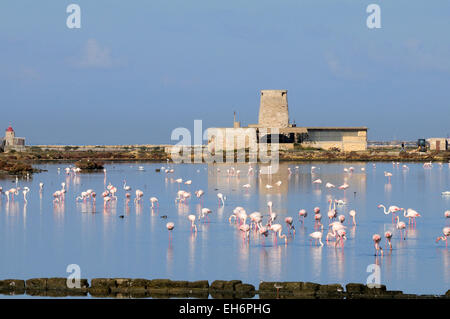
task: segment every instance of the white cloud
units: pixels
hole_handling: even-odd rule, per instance
[[[103,47],[94,39],[89,39],[86,43],[82,51],[81,56],[75,64],[80,67],[89,68],[109,68],[113,66],[114,62],[111,56],[110,51],[107,47]]]

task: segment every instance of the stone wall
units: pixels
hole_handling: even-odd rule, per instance
[[[261,96],[259,114],[259,121],[258,125],[261,127],[274,127],[281,128],[288,127],[289,123],[288,107],[287,96],[287,90],[261,90]]]

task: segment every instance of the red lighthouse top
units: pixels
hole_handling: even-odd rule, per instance
[[[11,128],[11,124],[6,130],[8,132],[13,132],[14,131],[12,127]]]

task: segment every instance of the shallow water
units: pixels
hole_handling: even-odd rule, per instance
[[[106,178],[103,172],[67,176],[63,170],[68,164],[49,164],[36,167],[49,170],[18,182],[19,187],[29,186],[28,202],[25,206],[21,192],[12,203],[2,196],[0,204],[0,278],[67,277],[66,267],[70,264],[79,264],[82,278],[109,277],[153,278],[169,278],[175,280],[195,280],[238,279],[258,286],[260,281],[310,281],[323,284],[356,282],[365,283],[371,272],[366,271],[368,266],[375,263],[381,265],[381,283],[391,290],[402,290],[407,293],[432,294],[444,294],[450,287],[450,250],[443,242],[435,243],[436,237],[442,235],[442,228],[450,223],[444,219],[444,211],[450,209],[450,197],[441,197],[441,191],[450,190],[450,166],[434,164],[431,169],[423,168],[422,164],[407,163],[409,170],[387,163],[365,164],[351,163],[282,163],[278,172],[271,176],[247,175],[248,165],[235,166],[241,170],[241,177],[228,177],[226,171],[231,165],[184,164],[171,166],[176,171],[169,175],[154,170],[167,165],[159,163],[113,163],[106,165]],[[236,224],[229,224],[228,219],[236,205],[244,207],[249,215],[253,211],[267,213],[268,200],[273,201],[273,209],[278,215],[276,222],[283,224],[283,233],[288,233],[283,217],[292,216],[297,231],[295,237],[290,236],[286,246],[280,238],[276,244],[271,235],[264,240],[255,234],[251,234],[249,243],[245,242]],[[335,248],[333,242],[322,247],[311,246],[308,234],[314,231],[313,208],[319,205],[327,229],[328,198],[346,199],[347,204],[338,208],[338,213],[346,215],[347,237],[344,248]],[[415,209],[421,214],[415,229],[410,228],[406,240],[400,240],[399,232],[394,229],[391,216],[376,207],[379,203]],[[198,231],[196,235],[191,232],[187,215],[198,211],[200,203],[193,193],[198,189],[204,189],[203,206],[212,209],[209,223],[198,222]],[[375,257],[372,236],[376,232],[383,236],[387,229],[393,231],[393,250],[382,257]],[[140,189],[145,193],[143,203],[137,205],[131,200],[127,209],[123,187],[124,178],[133,190]],[[101,194],[108,182],[118,187],[117,200],[104,209]],[[76,197],[89,188],[97,192],[96,208],[90,203],[76,202]],[[64,204],[53,204],[53,192],[61,188],[62,181],[66,183],[67,191]],[[193,194],[187,205],[174,203],[179,187]],[[340,186],[345,180],[350,186],[345,192],[336,188],[330,191],[325,188],[326,181]],[[298,220],[298,211],[303,208],[309,212],[304,227]],[[2,179],[0,183],[4,190],[15,186],[14,179]],[[152,195],[159,199],[160,207],[152,212],[149,199]],[[352,228],[348,212],[355,208],[357,226]],[[168,221],[176,223],[171,240],[165,226]],[[217,197],[219,191],[226,196],[225,207],[219,207]],[[192,185],[180,185],[172,180],[179,178],[192,181]],[[38,193],[41,180],[45,184],[43,194]],[[323,181],[321,186],[312,183],[317,177]],[[355,167],[353,173],[345,173],[344,168]],[[391,180],[384,176],[384,171],[392,172]],[[246,192],[242,185],[250,183],[252,187]],[[315,174],[311,174],[311,166],[316,166]],[[268,189],[264,186],[270,183],[274,188]],[[279,187],[274,184],[279,180],[283,181]],[[144,166],[145,171],[139,171],[138,166]],[[293,173],[288,175],[288,166]]]

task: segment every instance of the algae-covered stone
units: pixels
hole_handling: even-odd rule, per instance
[[[115,278],[115,286],[118,288],[128,288],[130,285],[132,279],[128,278]]]
[[[131,279],[130,283],[130,287],[134,287],[133,288],[137,287],[141,287],[146,288],[150,286],[151,282],[151,280],[146,279],[142,279],[139,278],[135,279]]]
[[[154,279],[150,281],[150,282],[147,286],[147,288],[158,289],[163,288],[167,288],[171,287],[171,280],[167,279]]]
[[[254,286],[250,284],[246,284],[238,283],[235,287],[236,292],[243,293],[247,293],[256,291]]]
[[[100,289],[108,289],[116,286],[116,282],[115,279],[105,278],[95,278],[91,280],[91,288]]]
[[[215,290],[224,290],[224,286],[226,282],[227,281],[221,280],[217,280],[213,281],[210,287],[210,289]]]
[[[234,291],[237,284],[241,284],[243,282],[240,280],[233,280],[225,282],[223,289],[227,291]]]
[[[0,292],[9,292],[14,291],[23,292],[25,289],[25,281],[23,280],[11,279],[8,279],[4,280],[0,280]]]
[[[197,281],[189,282],[188,285],[189,288],[209,288],[209,282],[206,280],[200,280],[202,281]]]
[[[173,288],[187,288],[189,284],[189,282],[187,281],[171,281],[170,283],[170,287]]]
[[[279,284],[275,282],[260,282],[258,290],[261,291],[276,291],[275,284]]]
[[[46,290],[47,288],[47,278],[34,278],[26,280],[25,285],[27,290]]]
[[[343,287],[339,284],[328,284],[326,285],[320,285],[319,290],[319,292],[338,292],[340,293],[344,291]]]
[[[304,282],[302,285],[302,290],[309,290],[316,291],[320,289],[318,288],[322,285],[316,283],[308,282]]]
[[[348,283],[346,286],[346,292],[349,293],[362,293],[365,289],[365,285],[356,283]]]

